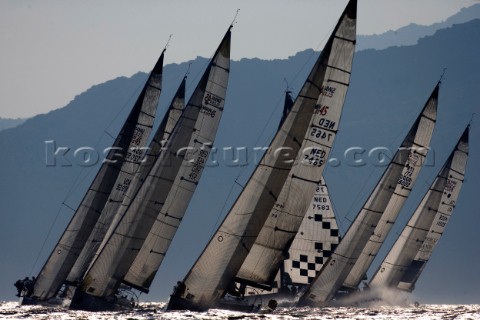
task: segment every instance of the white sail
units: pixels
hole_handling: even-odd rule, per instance
[[[116,192],[117,187],[122,188],[129,183],[129,175],[139,163],[138,154],[145,145],[153,124],[161,90],[161,86],[164,52],[162,52],[133,108],[115,141],[111,149],[73,217],[39,274],[36,280],[32,297],[39,300],[44,300],[54,297],[62,286],[96,224],[101,212],[108,200],[111,194]],[[123,171],[128,173],[124,178],[118,178]],[[118,156],[123,152],[126,156]]]
[[[391,287],[413,292],[416,282],[430,257],[435,246],[443,233],[447,223],[450,219],[463,183],[468,154],[468,128],[467,128],[450,156],[440,171],[437,177],[391,249],[369,283],[369,287]]]
[[[194,139],[200,139],[206,148],[198,150],[198,155],[193,165],[186,165],[182,166],[170,191],[151,229],[133,263],[124,278],[123,282],[135,288],[144,292],[148,292],[149,288],[164,257],[180,223],[196,188],[199,183],[192,183],[184,178],[193,175],[199,176],[194,179],[197,182],[202,172],[208,157],[208,152],[213,142],[218,124],[218,122],[213,125],[202,124],[201,130]],[[210,117],[215,117],[219,120],[223,109],[219,109]]]
[[[356,15],[356,0],[351,0],[300,92],[291,110],[275,136],[268,150],[247,183],[244,189],[219,228],[184,280],[177,288],[169,303],[168,309],[205,309],[214,305],[224,294],[233,281],[275,204],[286,204],[304,211],[294,213],[304,215],[308,204],[320,179],[330,145],[329,139],[334,138],[343,103],[332,97],[344,97],[347,89],[352,58],[354,50]],[[288,197],[305,196],[295,192],[297,184],[307,180],[312,189],[304,204],[287,201]],[[281,191],[287,179],[293,193]],[[309,151],[295,159],[301,152],[302,146]],[[294,166],[295,177],[289,173]],[[315,109],[316,103],[323,103]],[[287,231],[288,226],[280,226]],[[302,221],[300,216],[298,224]]]
[[[225,36],[191,97],[166,145],[167,150],[163,151],[158,158],[136,194],[128,192],[120,209],[124,211],[119,220],[113,223],[83,281],[81,287],[82,291],[93,297],[106,297],[114,295],[121,282],[128,271],[163,206],[172,187],[179,185],[186,189],[192,189],[198,182],[210,150],[223,109],[228,80],[230,59],[230,41],[231,35],[230,28]],[[169,222],[178,220],[182,217],[167,212],[166,218]],[[82,302],[83,297],[76,301],[74,296],[73,304]]]
[[[323,177],[321,181],[318,185],[309,207],[288,253],[289,258],[284,261],[283,272],[282,278],[288,276],[288,281],[282,280],[282,285],[306,285],[312,282],[315,278],[323,265],[331,255],[337,246],[340,240],[340,234],[325,180]]]
[[[71,283],[76,283],[81,281],[87,269],[99,247],[119,208],[135,174],[146,159],[144,157],[145,152],[141,151],[135,153],[135,159],[122,167],[112,192],[92,232],[75,264],[68,276],[67,281]],[[184,106],[185,84],[185,78],[181,84],[162,122],[156,132],[153,139],[148,148],[148,157],[154,155],[158,158],[158,153],[161,152],[161,147],[167,140],[183,110]],[[144,164],[141,170],[146,170],[149,164]],[[163,143],[156,143],[159,141]]]
[[[435,122],[438,97],[438,85],[437,85],[422,111],[413,125],[399,149],[375,188],[334,252],[323,267],[317,277],[307,289],[299,301],[299,305],[316,305],[325,303],[333,297],[352,269],[356,261],[368,242],[384,212],[388,210],[399,210],[398,206],[405,195],[409,193],[411,185],[406,186],[404,178],[410,173],[414,164],[422,166],[423,162],[416,160],[425,157]],[[413,171],[418,171],[420,167],[415,167]],[[416,150],[416,146],[421,149]]]
[[[417,133],[412,149],[409,155],[409,160],[407,168],[402,172],[397,189],[393,194],[385,210],[377,224],[374,231],[352,269],[342,285],[346,288],[356,289],[365,276],[368,269],[376,256],[395,221],[403,205],[411,191],[425,160],[434,126],[435,122],[436,105],[438,101],[438,95],[439,85],[437,85],[429,102],[432,107],[427,106],[424,112],[425,118],[421,119],[419,126],[422,130]],[[433,110],[428,113],[429,109]]]

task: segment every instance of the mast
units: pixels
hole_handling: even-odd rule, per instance
[[[354,53],[356,9],[356,0],[350,0],[344,13],[302,88],[290,112],[273,139],[269,149],[265,154],[235,203],[201,255],[171,298],[168,309],[182,309],[203,310],[213,306],[224,294],[233,281],[254,243],[274,204],[287,200],[279,198],[287,177],[293,189],[302,179],[310,180],[311,190],[307,197],[307,206],[320,179],[330,145],[328,139],[332,139],[335,135],[342,105],[334,98],[330,106],[325,97],[345,96],[348,84],[351,60]],[[295,159],[300,153],[301,147],[308,148],[308,153]],[[295,164],[297,168],[294,177],[290,175],[290,171]],[[321,111],[323,106],[331,108],[326,115]],[[318,106],[320,113],[315,113],[315,107],[319,102],[323,104]],[[303,207],[302,218],[307,208]],[[344,61],[349,61],[344,68]]]
[[[32,298],[40,300],[46,300],[55,296],[65,281],[70,271],[97,222],[100,213],[107,202],[114,187],[123,187],[129,183],[125,180],[117,179],[122,170],[126,169],[131,172],[140,160],[137,155],[145,145],[154,121],[154,117],[160,96],[164,54],[163,51],[147,80],[144,87],[119,133],[110,151],[68,225],[45,264],[37,277],[33,291]],[[119,157],[119,149],[123,154]]]
[[[185,83],[186,77],[184,77],[169,107],[150,144],[144,159],[143,154],[137,154],[144,160],[140,161],[132,162],[130,166],[122,169],[117,179],[117,182],[125,182],[122,184],[118,183],[111,193],[110,197],[103,210],[100,217],[75,264],[68,276],[67,281],[71,283],[77,283],[82,280],[85,273],[89,265],[92,261],[110,226],[121,205],[128,188],[138,190],[139,184],[131,184],[134,174],[139,171],[143,172],[145,177],[148,173],[156,159],[158,158],[163,146],[165,145],[185,106]]]
[[[456,146],[422,200],[388,254],[372,278],[369,284],[370,287],[387,287],[396,288],[410,292],[414,290],[415,284],[431,255],[453,213],[463,183],[468,154],[468,138],[469,128],[467,127]]]
[[[319,274],[300,299],[298,305],[315,305],[324,304],[332,298],[340,287],[352,269],[356,261],[367,244],[384,212],[400,209],[406,196],[410,193],[414,180],[424,161],[435,123],[439,85],[438,83],[432,94],[398,150],[375,188],[358,214],[334,252],[324,265]],[[413,180],[405,179],[411,175]]]
[[[135,194],[127,193],[121,208],[124,212],[118,216],[122,217],[113,223],[104,240],[81,285],[81,290],[84,294],[77,292],[72,302],[74,308],[88,309],[92,306],[96,307],[100,300],[94,298],[110,297],[114,295],[142,246],[150,230],[156,219],[163,219],[159,213],[163,207],[172,188],[180,188],[191,189],[197,184],[209,153],[223,109],[228,80],[230,60],[230,45],[231,33],[229,28],[177,123],[166,145],[167,150],[162,152],[151,169],[144,181],[134,178],[142,185]],[[167,220],[180,220],[181,217],[172,215],[168,212]]]

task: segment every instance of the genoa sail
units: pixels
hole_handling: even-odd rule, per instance
[[[150,230],[156,219],[166,219],[169,224],[178,223],[185,212],[172,212],[160,213],[172,189],[182,188],[191,190],[198,182],[213,142],[223,109],[228,80],[230,60],[230,43],[231,33],[229,29],[214,55],[178,121],[166,145],[167,150],[160,154],[146,177],[134,194],[128,193],[120,210],[124,210],[119,219],[112,224],[81,285],[81,291],[92,297],[110,297],[114,295],[142,246]],[[83,298],[79,292],[79,300],[72,300],[72,304],[82,302]],[[88,308],[88,306],[75,305],[76,308]]]
[[[113,221],[118,210],[130,185],[134,175],[138,170],[147,173],[154,161],[158,156],[173,130],[185,106],[185,92],[186,76],[182,81],[170,105],[149,146],[145,157],[142,156],[142,163],[137,162],[133,162],[129,168],[123,168],[116,181],[123,181],[123,184],[117,184],[110,196],[109,200],[102,211],[100,218],[69,275],[67,281],[71,283],[77,283],[81,281],[86,271],[94,257],[108,230]],[[134,184],[131,188],[137,190],[138,184]]]
[[[299,226],[325,166],[326,158],[337,129],[344,97],[347,90],[355,41],[356,9],[356,0],[351,0],[297,97],[291,110],[277,132],[270,146],[221,225],[183,281],[178,286],[169,303],[168,309],[184,309],[203,310],[213,306],[220,300],[233,281],[250,251],[268,216],[276,204],[284,203],[301,209],[298,225]],[[302,184],[304,180],[308,181],[310,191],[304,204],[286,200],[290,197],[305,196],[295,192],[298,183]],[[287,180],[292,192],[281,191]],[[308,151],[295,159],[301,152],[303,146]],[[295,166],[295,175],[291,174],[291,169]],[[286,226],[281,227],[286,230]]]
[[[129,182],[128,176],[118,178],[124,170],[130,173],[138,164],[141,159],[138,154],[145,145],[153,124],[161,90],[161,85],[164,53],[163,51],[149,76],[146,83],[126,121],[120,131],[110,151],[63,234],[37,277],[32,295],[32,298],[39,300],[46,300],[55,296],[62,286],[81,252],[92,231],[97,223],[100,214],[112,193],[116,193],[117,188],[124,188]],[[125,156],[119,156],[120,152],[124,152]]]
[[[356,289],[359,285],[377,254],[391,229],[403,205],[411,191],[425,160],[433,130],[435,117],[432,113],[432,118],[421,120],[419,127],[424,130],[418,132],[411,152],[408,157],[408,165],[398,181],[397,189],[392,196],[389,203],[377,224],[374,231],[352,269],[342,285],[346,288]],[[429,100],[430,104],[438,104],[438,94],[440,81],[435,88]]]
[[[456,146],[422,200],[419,206],[412,216],[369,283],[369,287],[387,287],[400,289],[410,292],[414,290],[415,284],[429,259],[435,247],[443,233],[447,223],[452,215],[463,183],[468,154],[468,134],[469,128],[467,127]]]
[[[430,97],[399,148],[376,186],[333,253],[327,261],[314,281],[309,285],[299,301],[299,305],[313,305],[324,304],[333,298],[342,285],[373,234],[384,212],[400,210],[405,197],[409,194],[414,181],[406,186],[403,177],[409,177],[413,167],[414,172],[419,170],[427,153],[435,122],[438,99],[439,84],[438,83]]]

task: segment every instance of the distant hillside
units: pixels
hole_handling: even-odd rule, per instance
[[[418,39],[427,36],[433,35],[437,30],[450,27],[454,24],[464,23],[472,20],[480,18],[480,4],[476,4],[466,8],[462,8],[461,11],[442,22],[437,23],[427,26],[411,24],[394,31],[389,31],[379,35],[364,36],[360,35],[358,38],[357,50],[370,49],[384,49],[393,46],[398,46],[413,45],[417,43]]]
[[[2,131],[2,130],[15,127],[19,125],[25,121],[25,119],[17,118],[18,119],[1,118],[0,116],[0,131]]]
[[[418,183],[399,218],[399,223],[404,223],[423,195],[474,112],[480,115],[480,42],[471,39],[480,39],[480,19],[452,26],[420,40],[416,45],[358,52],[354,59],[351,83],[338,135],[332,155],[343,161],[339,167],[328,167],[325,173],[342,231],[346,229],[384,169],[370,165],[355,167],[346,165],[342,154],[348,147],[359,146],[368,149],[376,146],[397,147],[443,72],[447,68],[440,95],[439,114],[429,157],[431,165],[422,171]],[[97,169],[82,167],[70,151],[66,157],[68,163],[57,157],[56,166],[47,166],[47,159],[53,156],[47,141],[54,141],[57,147],[94,147],[99,153],[113,142],[111,136],[115,136],[147,75],[139,73],[129,78],[121,77],[93,87],[77,96],[65,107],[27,120],[16,128],[0,131],[0,175],[0,209],[2,220],[0,224],[0,300],[14,300],[14,281],[38,272],[69,219]],[[240,184],[246,181],[253,166],[237,167],[227,156],[223,157],[222,147],[250,147],[267,145],[279,122],[286,78],[294,92],[298,91],[318,53],[308,50],[284,60],[243,59],[232,63],[225,110],[215,144],[220,165],[207,168],[149,295],[141,296],[145,300],[166,300],[175,282],[183,277],[207,242],[214,228],[240,190],[233,182],[238,175]],[[452,219],[424,274],[418,283],[416,293],[420,302],[453,303],[478,303],[480,296],[478,290],[480,262],[477,245],[480,241],[478,205],[480,146],[480,127],[476,118],[472,120],[471,147],[465,183]],[[166,65],[158,122],[188,67],[187,63]],[[207,62],[202,57],[192,61],[187,90],[190,94]],[[393,232],[387,241],[390,245],[395,237]]]

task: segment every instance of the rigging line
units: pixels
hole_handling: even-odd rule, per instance
[[[63,205],[74,211],[76,211],[65,203],[68,199],[83,183],[88,176],[88,172],[81,180],[80,178],[86,171],[87,167],[83,167],[78,174],[74,180],[70,188],[67,192],[61,204],[58,208],[57,213],[54,218],[54,219],[50,225],[49,230],[44,240],[40,250],[31,269],[30,274],[31,275],[48,240],[50,236],[54,226],[57,222]],[[126,107],[127,105],[131,105],[131,101],[133,96],[139,92],[140,84],[130,96],[121,108],[106,127],[102,134],[95,144],[95,149],[97,149],[104,135],[107,134],[111,137],[107,130],[118,117]]]
[[[241,9],[237,9],[233,20],[232,21],[231,25],[233,28],[233,25],[237,23],[236,19],[240,10]]]
[[[31,269],[29,273],[29,276],[33,275],[33,271],[35,268],[37,264],[41,254],[42,253],[44,249],[48,239],[53,229],[53,227],[59,216],[62,209],[62,206],[59,206],[57,213],[54,220],[54,223],[51,224],[46,237],[45,238],[37,255]]]
[[[163,50],[163,51],[167,51],[166,50],[168,47],[170,43],[171,37],[172,39],[173,34],[170,34],[166,44]]]

